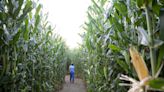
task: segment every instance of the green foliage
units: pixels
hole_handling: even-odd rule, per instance
[[[158,78],[154,79],[149,81],[149,86],[153,88],[155,90],[157,90],[164,91],[164,79]],[[158,85],[157,86],[157,84],[158,84]]]
[[[84,65],[84,60],[86,59],[83,59],[83,56],[81,52],[80,53],[80,48],[73,48],[75,49],[71,49],[67,50],[67,54],[69,59],[69,61],[67,61],[67,70],[69,74],[69,65],[73,63],[75,67],[75,76],[79,78],[80,76],[80,78],[84,78],[84,69],[83,71]]]
[[[47,24],[49,23],[46,18],[49,15],[44,15],[41,13],[42,7],[42,5],[38,4],[37,3],[30,0],[1,0],[0,3],[0,91],[3,92],[50,92],[57,91],[60,87],[64,81],[66,70],[64,67],[66,67],[66,63],[67,59],[65,52],[66,50],[66,46],[64,42],[61,38],[61,37],[55,34],[54,36],[52,33],[53,29],[52,29],[51,25]]]
[[[161,37],[163,31],[159,30],[161,25],[163,25],[163,23],[159,23],[163,20],[159,18],[164,14],[159,12],[160,8],[164,6],[161,1],[155,0],[156,1],[148,0],[92,0],[92,5],[88,9],[88,21],[85,23],[84,28],[87,31],[82,35],[84,35],[83,39],[82,52],[84,52],[83,57],[84,55],[86,61],[84,65],[85,70],[85,78],[87,82],[88,92],[127,92],[128,88],[119,86],[120,80],[119,81],[120,74],[125,74],[133,78],[137,79],[137,75],[130,61],[130,57],[128,49],[132,45],[136,47],[142,54],[153,77],[154,77],[153,73],[157,73],[159,71],[162,64],[162,60],[164,59],[163,54],[163,41],[161,41]],[[162,78],[163,76],[163,69],[159,73]],[[146,6],[148,9],[148,14],[146,14]],[[156,64],[150,63],[151,60]],[[152,20],[149,23],[148,20]],[[156,65],[157,61],[159,65]],[[161,29],[164,27],[161,26]]]

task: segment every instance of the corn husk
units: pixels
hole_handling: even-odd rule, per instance
[[[143,58],[139,53],[134,47],[130,47],[129,52],[130,50],[130,57],[131,55],[133,65],[135,69],[140,80],[140,81],[150,76],[149,75],[148,69],[146,65],[144,60],[143,59]]]

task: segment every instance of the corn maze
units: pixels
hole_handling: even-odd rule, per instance
[[[48,20],[48,14],[43,14],[43,5],[36,0],[0,0],[0,92],[58,92],[63,86],[65,77],[68,73],[68,64],[74,63],[75,65],[76,77],[83,79],[85,81],[87,92],[164,92],[164,19],[164,0],[91,0],[91,4],[88,8],[87,13],[87,19],[83,26],[84,33],[80,34],[83,41],[77,49],[70,49],[60,35],[53,33],[55,29]]]

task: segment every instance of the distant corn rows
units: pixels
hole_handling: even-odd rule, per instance
[[[61,38],[61,37],[57,35],[52,33],[53,29],[47,20],[48,15],[42,13],[42,5],[39,4],[30,0],[1,0],[0,3],[0,92],[55,92],[60,86],[63,82],[64,81],[66,60],[67,59],[65,53],[66,47],[64,42]]]

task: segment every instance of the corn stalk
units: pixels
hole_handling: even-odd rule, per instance
[[[117,77],[120,73],[124,73],[133,78],[138,80],[138,76],[135,71],[130,61],[130,57],[128,49],[131,45],[137,47],[137,51],[141,52],[144,61],[146,61],[146,65],[151,68],[152,76],[155,77],[157,78],[155,81],[153,79],[150,83],[151,86],[150,89],[151,90],[152,85],[156,83],[158,79],[156,75],[159,75],[163,76],[162,69],[162,65],[161,61],[163,60],[162,52],[164,51],[158,50],[163,48],[161,39],[158,34],[159,30],[159,16],[159,12],[161,7],[163,7],[163,2],[159,0],[160,1],[145,0],[147,1],[141,0],[123,0],[125,1],[119,0],[92,0],[92,4],[88,10],[88,22],[85,23],[84,28],[86,31],[84,35],[84,46],[81,47],[85,48],[81,51],[85,51],[85,58],[87,55],[86,61],[88,61],[86,65],[86,69],[85,70],[87,75],[86,79],[88,82],[89,91],[98,91],[102,92],[111,91],[117,91],[121,92],[127,90],[123,88],[118,88],[118,83],[114,84],[113,80],[118,81]],[[104,82],[105,78],[108,83]],[[150,71],[149,67],[147,71]],[[114,76],[110,76],[111,73]],[[160,56],[156,55],[160,54]],[[136,88],[138,87],[140,86],[136,86]],[[147,30],[146,32],[145,27]],[[132,92],[134,91],[129,91]]]
[[[48,15],[43,14],[41,13],[42,9],[42,5],[37,2],[34,2],[30,0],[2,0],[0,3],[0,92],[28,92],[26,91],[34,92],[50,92],[57,91],[61,86],[64,81],[64,78],[66,69],[64,68],[66,64],[66,56],[65,52],[66,50],[66,46],[64,42],[61,37],[55,34],[55,35],[51,32],[54,30],[47,20]]]

